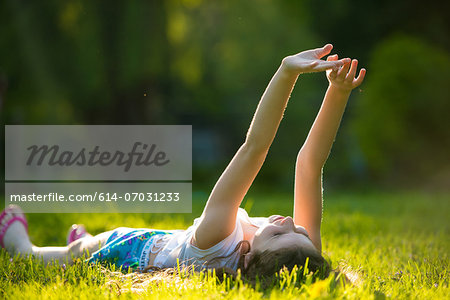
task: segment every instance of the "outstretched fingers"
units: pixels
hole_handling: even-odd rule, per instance
[[[360,85],[363,81],[366,73],[366,69],[362,68],[359,73],[358,77],[357,78],[353,80],[353,85],[356,87]]]
[[[352,60],[350,69],[347,74],[345,78],[346,81],[353,82],[354,79],[356,74],[358,62],[355,58],[354,60]]]
[[[331,55],[327,57],[327,61],[337,61],[338,59],[338,55],[336,54],[332,55]]]
[[[337,69],[344,64],[344,61],[342,60],[339,60],[335,61],[319,61],[316,68],[314,69],[317,71],[323,71],[331,69],[335,70]]]
[[[348,73],[350,66],[350,60],[347,58],[343,60],[344,62],[343,66],[338,70],[337,75],[338,76],[340,80],[344,80],[347,73]]]
[[[355,78],[357,70],[358,62],[355,58],[353,61],[352,59],[350,70],[349,69],[347,76],[346,74],[345,81],[346,81],[350,84],[351,84],[353,88],[359,86],[362,82],[364,79],[364,78],[366,71],[364,68],[360,70],[359,74],[357,78]]]
[[[328,70],[327,72],[329,77],[335,79],[337,75],[337,71],[339,70],[339,66],[335,66],[332,70]],[[338,56],[339,55],[335,54],[327,57],[327,61],[336,61],[338,60]]]
[[[296,73],[297,75],[301,73],[327,71],[328,76],[338,78],[338,81],[345,81],[352,63],[350,58],[339,59],[337,54],[331,55],[329,55],[334,46],[328,44],[323,47],[304,51],[294,55],[289,56],[282,60],[287,71]],[[321,59],[328,54],[329,56],[325,59]]]
[[[332,75],[332,76],[336,75],[339,68],[343,66],[346,62],[348,59],[346,58],[338,60],[338,54],[334,54],[327,57],[326,61],[320,60],[320,64],[317,66],[316,70],[325,71],[323,70],[328,70],[332,69],[331,73],[336,73]]]
[[[321,58],[329,54],[333,48],[334,47],[330,44],[327,44],[323,47],[314,49],[313,51],[314,51],[318,58]]]

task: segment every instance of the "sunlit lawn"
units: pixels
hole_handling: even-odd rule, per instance
[[[168,299],[175,298],[190,299],[227,297],[244,299],[265,297],[286,299],[301,298],[333,298],[378,299],[391,298],[448,299],[450,292],[448,287],[449,265],[448,254],[450,247],[450,228],[448,218],[450,214],[450,194],[433,194],[408,192],[382,193],[339,193],[326,195],[322,235],[325,254],[331,259],[334,267],[338,267],[358,276],[354,285],[341,286],[334,284],[332,278],[312,283],[310,277],[304,277],[301,284],[294,284],[293,279],[284,278],[277,287],[264,291],[253,289],[239,282],[229,282],[219,283],[203,274],[181,278],[141,278],[135,275],[121,276],[81,262],[71,267],[45,266],[35,261],[15,258],[11,259],[3,249],[0,256],[0,296],[11,299],[26,298],[84,298],[88,299],[107,298],[118,296],[125,298],[155,298]],[[28,214],[31,240],[38,246],[64,244],[66,231],[72,223],[84,223],[90,232],[97,233],[121,226],[159,228],[163,229],[186,228],[201,211],[206,194],[194,192],[194,214],[151,214],[54,214]],[[289,195],[250,195],[244,204],[251,216],[267,216],[271,214],[291,214],[292,202]]]

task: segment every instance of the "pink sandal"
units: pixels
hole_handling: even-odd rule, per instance
[[[0,230],[0,245],[3,249],[5,247],[3,241],[5,235],[10,225],[16,221],[17,221],[21,222],[24,226],[27,232],[28,232],[28,225],[27,220],[26,220],[22,210],[18,206],[14,205],[10,205],[6,208],[4,209],[0,215],[0,227],[2,222],[2,221],[6,216],[7,214],[11,214],[18,213],[22,215],[17,215],[11,218]]]
[[[74,241],[75,241],[83,237],[88,233],[83,225],[73,224],[69,230],[67,236],[67,245],[68,245]]]

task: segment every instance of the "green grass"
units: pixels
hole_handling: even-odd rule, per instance
[[[182,274],[178,277],[129,274],[124,275],[114,270],[105,270],[98,266],[88,266],[80,260],[72,266],[44,265],[38,261],[28,258],[10,257],[3,249],[0,253],[0,298],[14,299],[81,298],[90,299],[119,297],[124,298],[198,299],[219,298],[246,299],[250,298],[293,299],[410,299],[449,299],[450,291],[448,286],[449,266],[448,254],[450,247],[449,233],[450,195],[404,192],[388,193],[372,192],[355,194],[345,193],[326,195],[322,235],[324,252],[332,261],[334,268],[339,267],[355,277],[355,284],[343,286],[335,283],[332,277],[321,281],[313,281],[311,275],[303,276],[300,280],[296,280],[297,273],[282,274],[277,286],[267,290],[255,289],[238,280],[233,282],[228,280],[220,283],[207,274]],[[84,223],[89,231],[95,234],[121,226],[158,228],[163,229],[186,228],[201,211],[206,194],[195,193],[192,214],[39,214],[28,214],[31,241],[40,246],[64,244],[66,231],[72,223]],[[292,201],[289,195],[250,195],[244,203],[251,216],[267,216],[271,214],[292,214]]]

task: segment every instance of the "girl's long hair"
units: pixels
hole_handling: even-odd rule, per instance
[[[240,270],[243,279],[254,285],[258,281],[264,286],[272,283],[275,279],[274,275],[284,268],[290,271],[294,269],[294,266],[301,267],[305,267],[306,262],[308,261],[307,267],[310,272],[316,273],[320,279],[328,277],[331,271],[331,264],[315,249],[297,247],[283,248],[273,251],[267,250],[260,252],[254,252],[248,261],[247,265],[244,264],[245,256],[249,255],[251,248],[249,241],[245,240],[239,242],[233,252],[226,256],[213,258],[210,262],[220,259],[226,259],[239,249],[244,242],[248,245],[248,250],[241,254],[237,269]],[[216,269],[216,275],[219,279],[225,275],[233,277],[237,276],[237,272],[229,268]]]
[[[240,269],[241,278],[253,285],[258,281],[262,287],[268,286],[273,283],[275,279],[274,275],[284,268],[290,271],[296,266],[300,268],[305,266],[308,259],[308,270],[318,274],[318,277],[322,279],[328,277],[331,271],[330,263],[316,250],[308,249],[304,249],[299,247],[283,248],[273,251],[254,252],[245,267],[245,257],[250,254],[251,246],[248,240],[243,240],[238,243],[233,251],[229,255],[225,256],[215,257],[206,263],[206,267],[213,262],[218,260],[227,259],[237,251],[242,251],[239,259],[237,271],[227,267],[219,268],[215,268],[215,272],[218,279],[221,280],[225,277],[236,278]],[[141,272],[165,271],[164,272],[174,273],[174,271],[170,271],[153,266],[149,266]],[[248,246],[246,250],[241,249],[244,243]]]

